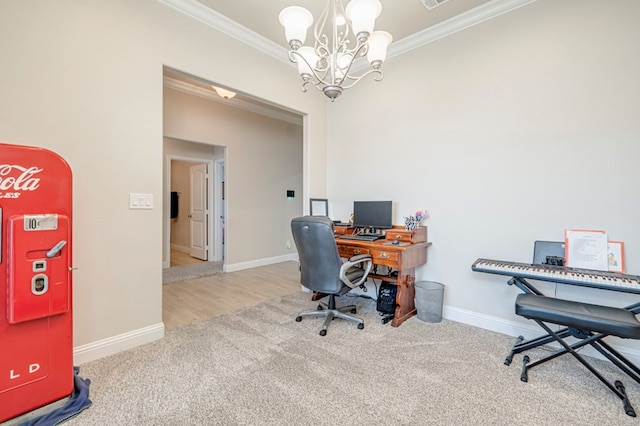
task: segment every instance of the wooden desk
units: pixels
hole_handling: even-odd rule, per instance
[[[371,254],[374,266],[370,278],[397,283],[396,306],[394,317],[391,322],[392,326],[396,327],[416,313],[414,301],[415,293],[415,268],[427,262],[427,249],[432,243],[426,242],[427,236],[426,227],[420,227],[413,231],[407,231],[401,226],[396,226],[386,232],[386,239],[371,242],[365,241],[336,238],[339,253],[341,257],[348,258],[360,254]],[[391,276],[387,273],[378,273],[378,266],[385,266],[387,271],[396,271],[398,276]],[[335,227],[337,236],[350,233],[350,228]],[[401,243],[397,245],[391,244],[393,240],[397,240]]]

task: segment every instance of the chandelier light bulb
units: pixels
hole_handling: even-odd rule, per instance
[[[374,68],[380,66],[385,61],[388,47],[391,43],[393,39],[390,33],[383,31],[373,31],[368,41],[369,46],[367,54],[367,59]]]
[[[306,75],[311,76],[313,73],[312,68],[315,68],[317,66],[318,58],[313,48],[308,46],[302,46],[297,51],[300,55],[297,60],[299,74],[304,77]]]
[[[313,16],[307,9],[297,6],[291,6],[282,10],[279,16],[280,23],[284,26],[286,38],[293,50],[301,46],[306,40],[307,29],[313,24]]]
[[[369,35],[374,29],[375,19],[380,15],[382,8],[380,2],[377,0],[351,0],[346,8],[346,14],[351,23],[353,34],[360,39],[360,34],[365,34]]]

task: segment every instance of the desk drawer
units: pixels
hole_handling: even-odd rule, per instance
[[[376,263],[397,263],[399,258],[399,253],[396,251],[389,251],[385,250],[371,249],[370,253],[375,264]]]
[[[359,247],[343,246],[339,245],[338,250],[340,257],[348,258],[361,254],[370,254],[370,250],[366,248]]]
[[[396,240],[401,242],[418,243],[422,242],[426,242],[427,238],[427,229],[424,225],[416,228],[412,232],[404,229],[394,228],[386,231],[386,240]]]

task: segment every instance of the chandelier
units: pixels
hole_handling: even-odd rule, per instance
[[[387,48],[392,41],[392,36],[386,31],[373,31],[375,20],[380,14],[382,7],[379,0],[351,0],[345,8],[340,0],[328,0],[325,8],[315,25],[314,33],[315,37],[314,46],[304,46],[307,30],[313,24],[313,17],[309,11],[299,6],[291,6],[282,10],[279,16],[280,23],[284,26],[286,37],[290,47],[289,59],[298,65],[298,70],[303,81],[302,91],[307,92],[307,85],[311,84],[321,91],[333,101],[346,89],[351,88],[364,77],[373,73],[376,81],[382,80],[383,74],[380,68],[386,57]],[[357,59],[366,56],[371,68],[357,76],[351,73],[352,66]]]

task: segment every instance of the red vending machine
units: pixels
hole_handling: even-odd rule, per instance
[[[63,158],[45,149],[0,143],[0,411],[0,423],[37,409],[56,406],[72,395],[74,384],[71,298],[72,294],[71,271],[72,257],[71,253],[72,177],[70,168]]]

